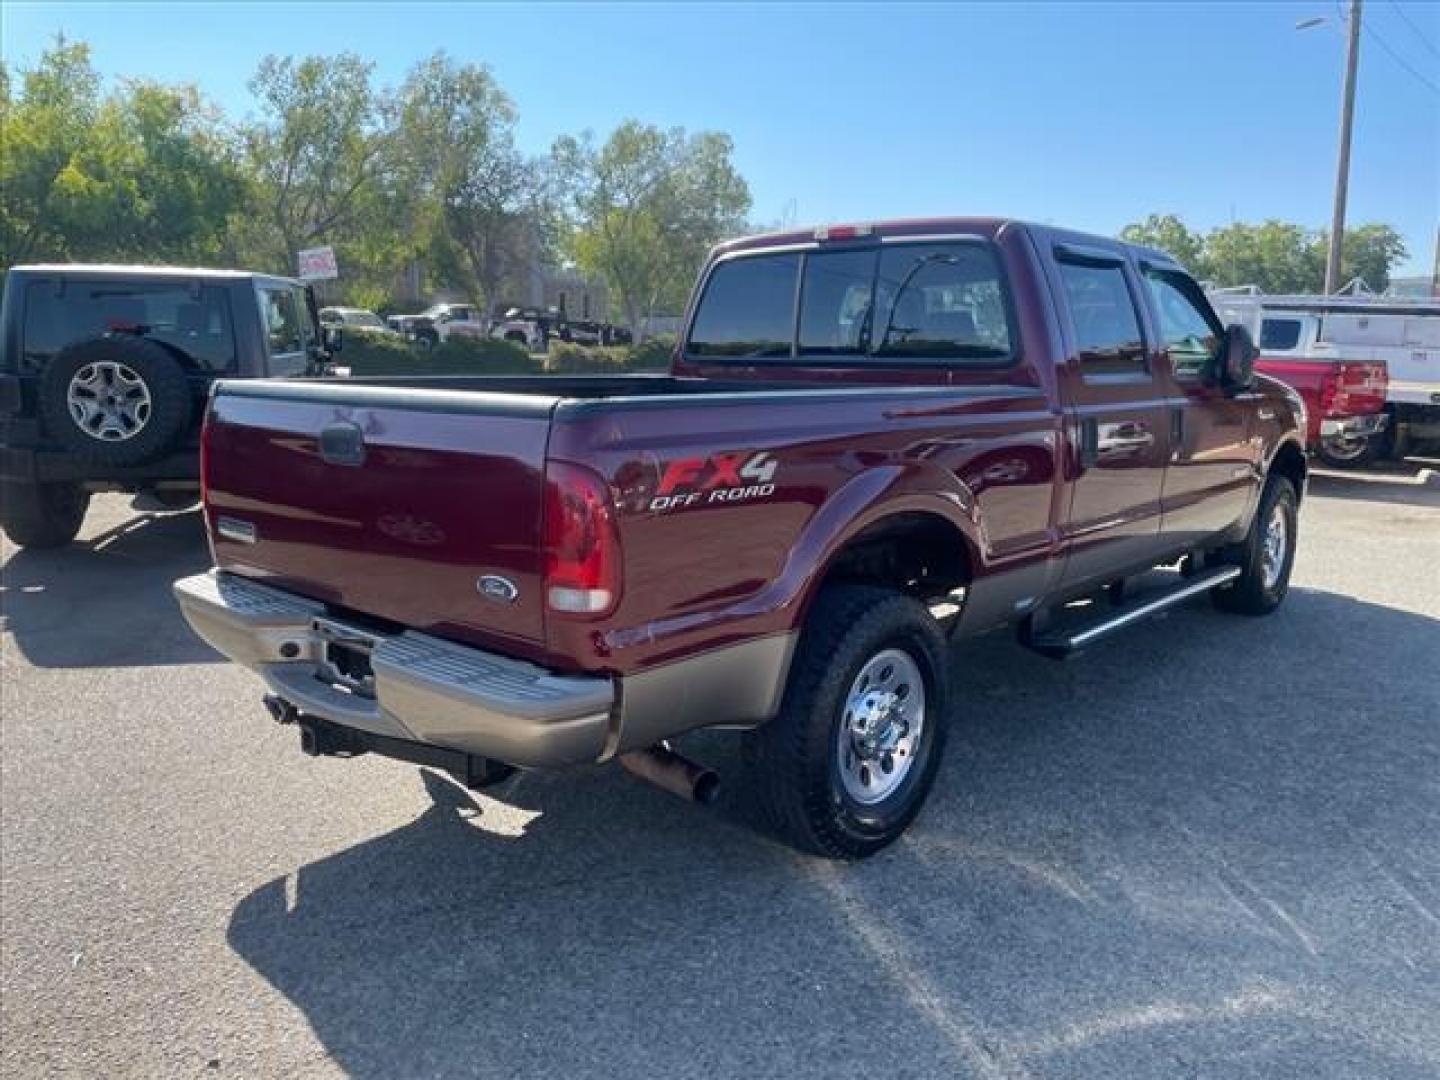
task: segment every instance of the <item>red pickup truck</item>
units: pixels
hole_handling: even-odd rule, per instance
[[[1002,219],[935,219],[757,236],[720,245],[700,273],[670,375],[221,382],[214,393],[203,435],[204,506],[217,569],[176,583],[180,606],[199,635],[264,678],[273,716],[299,725],[307,752],[344,756],[370,751],[445,768],[476,786],[523,768],[619,760],[653,781],[704,798],[714,777],[676,753],[666,740],[707,725],[744,729],[769,821],[799,848],[833,857],[863,857],[894,839],[916,815],[937,771],[954,690],[946,640],[1016,623],[1027,645],[1060,657],[1161,609],[1206,592],[1226,611],[1265,614],[1285,598],[1306,474],[1303,406],[1292,390],[1252,374],[1255,347],[1243,327],[1223,328],[1198,285],[1167,255],[1102,238]],[[1109,592],[1077,615],[1072,599]]]
[[[1327,318],[1324,298],[1278,297],[1228,293],[1222,290],[1210,295],[1221,318],[1242,323],[1253,333],[1259,324],[1259,353],[1255,365],[1256,370],[1293,388],[1305,403],[1308,420],[1306,446],[1328,465],[1345,468],[1365,464],[1375,457],[1385,440],[1390,418],[1387,414],[1388,373],[1385,361],[1364,357],[1368,351],[1345,340],[1334,341],[1333,317]]]

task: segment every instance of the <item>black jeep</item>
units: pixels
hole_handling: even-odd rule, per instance
[[[78,265],[20,266],[7,271],[0,320],[0,524],[13,543],[29,547],[55,547],[71,542],[79,530],[93,491],[145,492],[163,506],[184,507],[198,497],[198,433],[210,384],[217,378],[312,374],[323,370],[329,355],[309,288],[295,280],[239,271]]]

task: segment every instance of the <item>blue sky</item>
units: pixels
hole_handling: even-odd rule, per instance
[[[380,82],[397,83],[411,63],[436,49],[490,65],[519,108],[521,143],[540,152],[560,133],[590,129],[603,134],[622,118],[730,132],[761,223],[855,220],[936,213],[1002,213],[1109,233],[1151,211],[1179,213],[1193,228],[1276,216],[1316,227],[1329,222],[1344,45],[1336,0],[1298,0],[1294,3],[887,5],[813,3],[793,6],[600,4],[168,3],[3,4],[3,53],[11,66],[31,62],[58,30],[89,42],[103,74],[195,82],[234,116],[252,110],[245,83],[264,54],[354,51],[376,62]],[[1404,272],[1430,271],[1440,200],[1440,4],[1369,0],[1365,7],[1349,222],[1387,221],[1402,231],[1412,252]],[[1294,23],[1320,14],[1329,24],[1301,32]]]

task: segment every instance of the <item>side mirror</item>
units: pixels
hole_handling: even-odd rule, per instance
[[[1259,352],[1247,327],[1241,324],[1231,324],[1226,329],[1219,354],[1216,374],[1218,383],[1229,391],[1248,390],[1254,383],[1254,364]]]
[[[339,352],[343,347],[344,334],[340,327],[332,325],[324,327],[322,331],[324,344],[327,351],[332,353]]]

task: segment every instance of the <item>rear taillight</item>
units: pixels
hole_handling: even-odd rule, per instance
[[[1322,416],[1335,417],[1373,413],[1383,408],[1388,384],[1388,372],[1384,364],[1346,362],[1327,372],[1322,383],[1320,402]]]
[[[1323,417],[1330,417],[1335,415],[1335,410],[1340,391],[1340,370],[1332,368],[1323,375],[1318,399],[1319,403],[1319,414]]]
[[[544,512],[545,596],[549,610],[569,615],[596,617],[613,612],[620,593],[619,553],[615,519],[605,479],[586,468],[552,461],[547,467]]]

